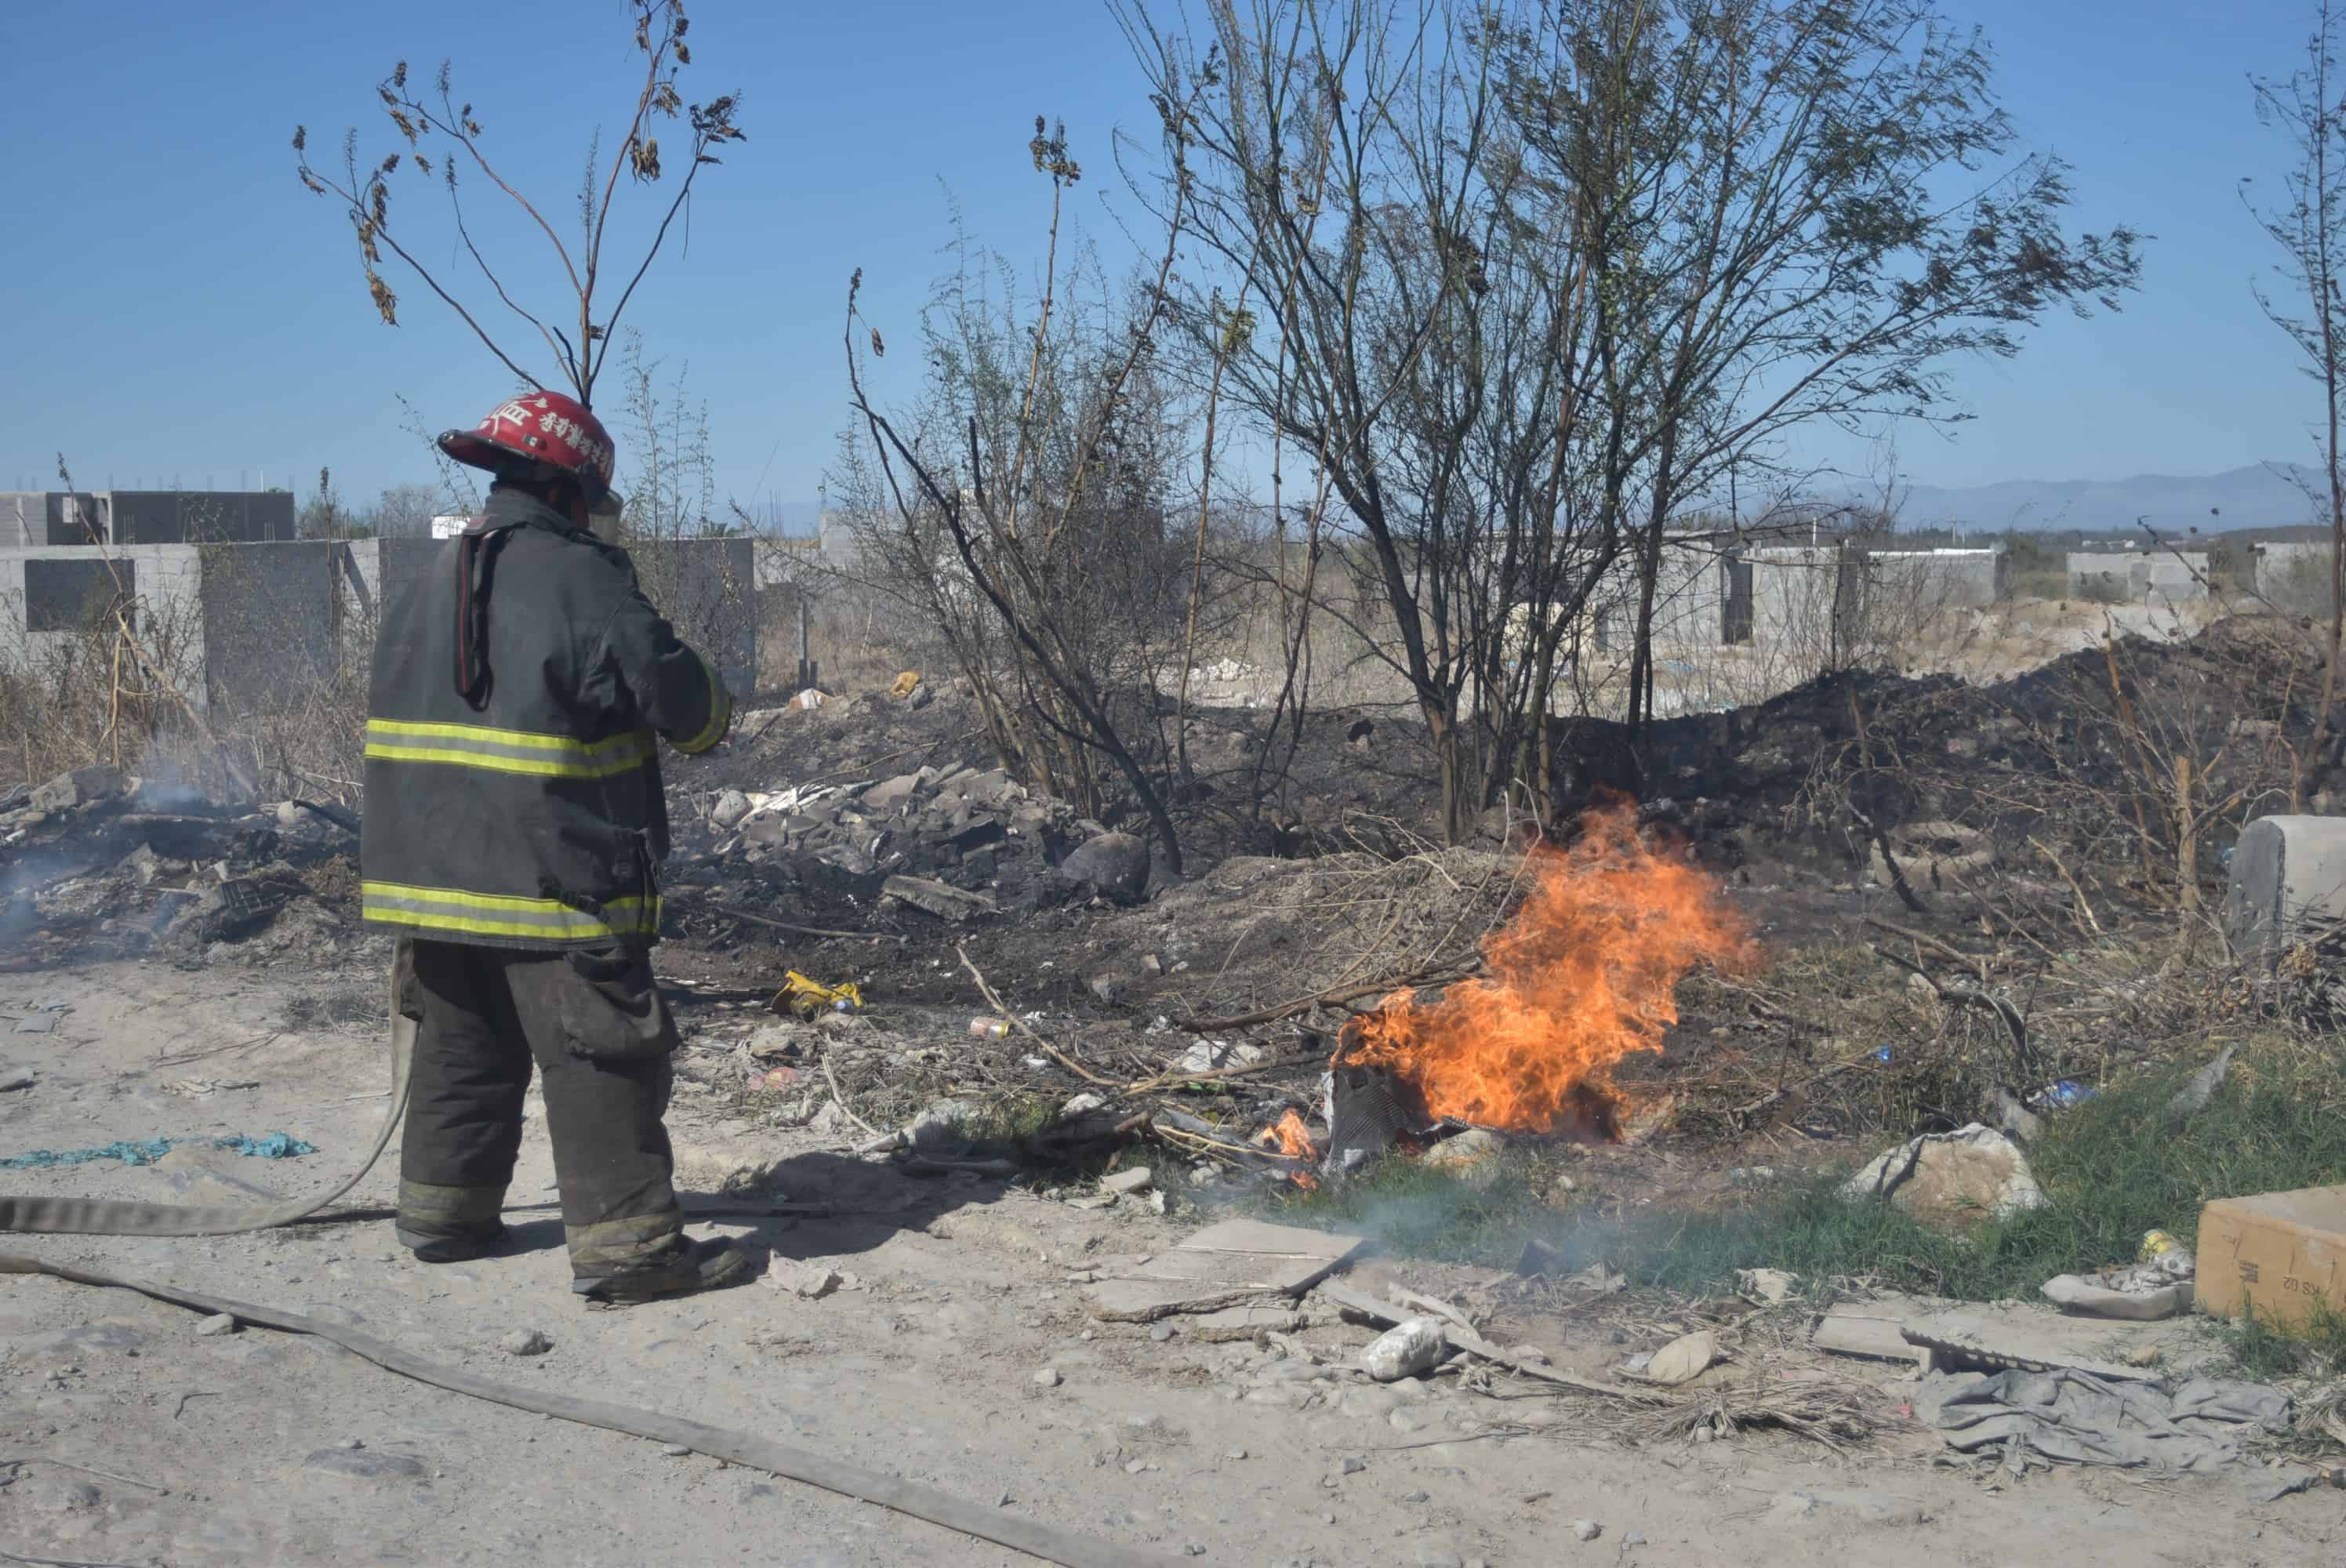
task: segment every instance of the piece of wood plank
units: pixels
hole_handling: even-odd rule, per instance
[[[1368,1245],[1367,1237],[1271,1224],[1251,1219],[1230,1219],[1215,1224],[1186,1238],[1176,1250],[1269,1254],[1321,1258],[1332,1265],[1351,1259]]]
[[[1262,1332],[1290,1332],[1301,1325],[1300,1314],[1288,1307],[1249,1306],[1229,1307],[1204,1315],[1184,1327],[1185,1332],[1205,1342],[1227,1342],[1253,1339]]]
[[[1185,1283],[1140,1280],[1111,1280],[1085,1287],[1092,1316],[1107,1322],[1151,1322],[1169,1316],[1211,1314],[1233,1308],[1272,1304],[1290,1298],[1283,1292],[1211,1280]]]
[[[1170,1282],[1212,1282],[1300,1296],[1336,1266],[1328,1260],[1258,1253],[1200,1253],[1177,1248],[1140,1265],[1100,1272],[1104,1278]]]

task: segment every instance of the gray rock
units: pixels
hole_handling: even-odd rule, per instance
[[[57,776],[32,790],[27,805],[33,811],[56,812],[95,800],[113,799],[124,792],[125,779],[115,769],[100,765],[82,768]]]
[[[1244,1461],[1248,1456],[1248,1451],[1243,1446],[1233,1446],[1226,1450],[1226,1458],[1235,1461]]]
[[[950,923],[999,911],[999,902],[990,895],[961,890],[931,879],[899,875],[889,876],[882,885],[882,896],[913,906]]]
[[[498,1349],[509,1355],[526,1358],[544,1355],[554,1348],[554,1341],[541,1330],[531,1328],[516,1329],[499,1340]]]
[[[1034,1373],[1033,1380],[1037,1386],[1047,1388],[1058,1387],[1063,1381],[1062,1376],[1056,1369],[1046,1367]]]
[[[1113,901],[1128,904],[1139,901],[1146,889],[1150,869],[1148,844],[1134,835],[1107,831],[1087,841],[1068,854],[1058,870],[1069,881],[1089,884]]]
[[[984,806],[1000,805],[1014,796],[1018,788],[1005,770],[997,769],[990,771],[973,774],[958,780],[955,787],[969,800]]]
[[[2346,820],[2325,816],[2280,815],[2259,818],[2240,831],[2230,863],[2222,923],[2235,951],[2268,975],[2289,943],[2300,939],[2307,928],[2346,915]]]
[[[709,808],[710,821],[719,827],[730,827],[749,813],[750,804],[745,793],[738,789],[728,789],[719,792]]]
[[[1175,1336],[1176,1330],[1170,1322],[1160,1321],[1151,1326],[1150,1336],[1153,1341],[1162,1343],[1171,1340]]]
[[[944,1099],[933,1103],[915,1116],[906,1128],[911,1144],[917,1148],[944,1146],[959,1142],[961,1125],[975,1115],[974,1108],[965,1101]]]
[[[215,1338],[235,1333],[239,1328],[238,1321],[231,1314],[218,1314],[203,1318],[196,1326],[195,1331],[199,1337]]]
[[[1088,983],[1088,987],[1096,999],[1106,1004],[1114,1004],[1119,998],[1122,988],[1113,976],[1100,975],[1093,977]]]
[[[1581,1519],[1573,1525],[1573,1533],[1577,1541],[1585,1543],[1596,1540],[1602,1534],[1603,1526],[1594,1520]]]
[[[34,1507],[43,1512],[87,1512],[97,1508],[103,1500],[103,1494],[97,1487],[85,1481],[61,1478],[45,1480],[31,1491],[30,1499]]]
[[[311,1451],[303,1461],[304,1468],[358,1479],[372,1480],[421,1479],[426,1474],[424,1465],[413,1457],[374,1451],[332,1448]]]
[[[1351,1475],[1362,1472],[1367,1467],[1365,1459],[1356,1456],[1344,1456],[1340,1462],[1340,1470],[1342,1474]]]
[[[1153,1171],[1149,1166],[1136,1166],[1110,1173],[1098,1179],[1101,1190],[1122,1194],[1138,1193],[1147,1189],[1153,1184]]]
[[[75,1347],[118,1351],[135,1349],[145,1343],[146,1336],[124,1324],[100,1323],[68,1329],[59,1334],[55,1341],[56,1348]]]
[[[925,781],[920,773],[912,773],[899,776],[873,785],[863,793],[858,803],[862,810],[886,815],[911,799],[922,787]]]

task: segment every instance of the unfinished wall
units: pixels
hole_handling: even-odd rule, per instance
[[[2251,545],[2253,591],[2285,614],[2329,616],[2331,601],[2331,546],[2328,541],[2293,541]]]
[[[329,541],[197,546],[201,563],[200,606],[208,652],[204,667],[208,695],[213,704],[240,708],[340,682],[350,674],[350,653],[342,637],[344,593],[341,579],[342,558],[353,546]]]
[[[2177,602],[2207,598],[2208,559],[2207,552],[2137,551],[2070,552],[2067,556],[2068,596],[2091,602],[2110,603]]]
[[[118,596],[128,596],[133,628],[167,670],[176,672],[183,690],[200,703],[205,653],[200,600],[200,565],[195,547],[181,545],[128,547],[101,554],[88,547],[45,545],[0,546],[0,670],[43,676],[98,641],[111,639],[111,610]]]

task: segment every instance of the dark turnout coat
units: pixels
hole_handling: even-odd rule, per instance
[[[652,942],[660,926],[656,869],[668,851],[668,826],[655,735],[689,754],[713,748],[730,726],[732,699],[710,665],[680,639],[643,595],[626,551],[581,532],[531,497],[500,487],[474,530],[442,545],[414,579],[387,596],[376,640],[365,750],[362,866],[363,921],[373,928],[448,942],[540,951]]]

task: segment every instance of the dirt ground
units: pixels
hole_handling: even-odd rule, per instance
[[[1627,1448],[1598,1431],[1587,1399],[1547,1397],[1515,1379],[1475,1392],[1449,1376],[1385,1390],[1246,1345],[1211,1345],[1089,1319],[1071,1276],[1090,1257],[1161,1247],[1207,1215],[1090,1210],[974,1179],[920,1180],[845,1152],[861,1132],[757,1129],[780,1195],[825,1213],[705,1226],[851,1275],[846,1289],[812,1302],[757,1284],[679,1304],[590,1313],[567,1294],[542,1118],[532,1115],[514,1195],[521,1246],[511,1257],[431,1268],[407,1259],[382,1217],[209,1241],[15,1236],[12,1248],[166,1278],[200,1290],[342,1317],[423,1354],[507,1380],[641,1405],[760,1433],[1106,1539],[1237,1564],[1812,1563],[1828,1554],[1887,1564],[2309,1564],[2340,1560],[2346,1493],[2320,1492],[2251,1507],[2236,1479],[2136,1485],[2110,1472],[2066,1471],[2004,1486],[1930,1463],[1937,1440],[1902,1424],[1897,1368],[1781,1352],[1770,1319],[1738,1319],[1729,1337],[1769,1378],[1832,1378],[1864,1388],[1889,1431],[1846,1459],[1783,1435]],[[0,1551],[13,1560],[202,1566],[247,1563],[984,1564],[1025,1559],[868,1505],[652,1443],[523,1414],[403,1380],[319,1341],[254,1329],[207,1339],[195,1314],[124,1293],[16,1276],[0,1292]],[[8,1190],[203,1203],[296,1195],[329,1185],[366,1148],[384,1107],[377,950],[358,942],[332,965],[178,969],[161,960],[73,964],[0,978],[0,1015],[66,1004],[55,1033],[10,1033],[0,1054],[36,1081],[0,1098],[0,1156],[140,1138],[292,1133],[319,1152],[286,1163],[183,1148],[153,1167],[101,1163],[7,1174]],[[1492,1333],[1595,1373],[1622,1353],[1601,1318],[1529,1310],[1494,1276],[1376,1257],[1356,1272],[1493,1304]],[[748,992],[673,949],[688,1074],[725,1058]],[[687,1170],[722,1171],[749,1130],[717,1096],[683,1093],[672,1120]],[[1302,1339],[1341,1362],[1369,1334],[1321,1314]],[[549,1354],[518,1359],[496,1342],[530,1327],[553,1339]],[[396,1173],[386,1160],[352,1198],[388,1205]]]

